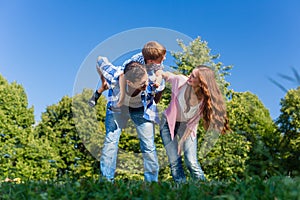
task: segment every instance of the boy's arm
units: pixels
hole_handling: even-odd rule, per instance
[[[157,70],[155,73],[156,77],[156,81],[154,85],[156,88],[160,87],[160,86],[162,82],[164,71],[162,70]],[[156,104],[157,103],[161,100],[163,92],[163,90],[160,91],[155,94],[154,100]]]
[[[154,86],[154,87],[158,88],[160,85],[162,81],[162,78],[163,70],[158,70],[155,72],[156,80]]]

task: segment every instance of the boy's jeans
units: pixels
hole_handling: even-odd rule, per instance
[[[186,128],[186,122],[176,122],[174,135],[174,139],[171,141],[171,137],[168,124],[165,116],[163,114],[161,121],[160,134],[167,153],[171,171],[172,177],[175,182],[185,182],[186,178],[183,167],[182,156],[178,154],[178,141],[184,133]],[[193,138],[189,136],[184,143],[183,150],[185,163],[187,167],[190,172],[192,178],[195,179],[205,180],[204,174],[198,161],[197,156],[197,138]]]
[[[117,112],[113,113],[107,107],[105,124],[106,128],[106,136],[104,142],[104,148],[103,146],[100,162],[101,175],[109,180],[113,180],[116,168],[116,164],[118,147],[119,140],[121,132],[121,129],[125,127],[129,118],[130,117],[135,125],[140,142],[140,146],[143,157],[144,163],[144,177],[145,181],[152,182],[158,182],[158,174],[159,168],[158,161],[154,139],[154,123],[143,118],[144,111],[144,107],[138,108],[130,108],[123,105],[121,112]]]

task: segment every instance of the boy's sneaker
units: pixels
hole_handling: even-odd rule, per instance
[[[97,103],[97,102],[101,95],[101,93],[100,93],[96,90],[90,99],[89,98],[88,104],[92,107],[94,107]]]

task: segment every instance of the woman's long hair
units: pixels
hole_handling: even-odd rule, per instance
[[[215,78],[215,74],[213,70],[203,65],[196,67],[197,71],[197,75],[200,83],[198,88],[195,92],[199,100],[203,102],[201,107],[201,111],[203,115],[203,119],[204,125],[205,130],[212,130],[217,131],[220,133],[225,134],[227,130],[230,130],[229,126],[229,122],[226,111],[226,107],[223,95],[221,93]]]

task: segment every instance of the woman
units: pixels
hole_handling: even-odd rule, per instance
[[[208,67],[201,65],[193,70],[189,77],[182,75],[176,75],[166,71],[162,77],[172,85],[172,93],[170,105],[163,114],[161,123],[160,132],[168,157],[172,176],[175,182],[185,182],[186,180],[182,164],[181,149],[184,153],[185,163],[193,179],[205,180],[205,177],[197,158],[197,129],[199,121],[202,117],[204,127],[206,131],[216,131],[220,133],[224,133],[229,129],[224,100],[216,82],[214,72]]]

